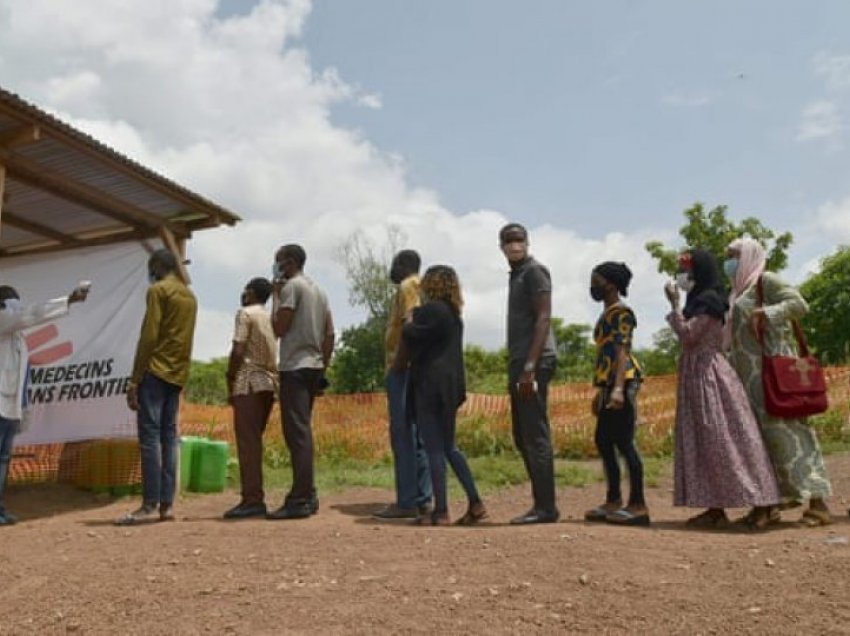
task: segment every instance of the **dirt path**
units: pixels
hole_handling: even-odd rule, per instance
[[[799,529],[793,523],[800,511],[787,512],[780,527],[762,534],[687,531],[680,521],[693,512],[672,508],[669,478],[648,493],[655,523],[651,529],[629,529],[584,524],[579,513],[602,499],[603,485],[561,491],[559,499],[564,518],[559,524],[514,529],[503,522],[528,507],[527,487],[509,489],[487,499],[493,522],[477,528],[421,528],[373,521],[366,515],[389,499],[390,492],[360,489],[322,498],[322,511],[310,520],[275,522],[260,520],[231,523],[220,521],[219,514],[236,501],[233,493],[188,498],[180,503],[177,522],[129,529],[113,527],[109,521],[129,509],[128,501],[110,502],[64,487],[13,488],[8,503],[25,517],[25,523],[0,531],[0,633],[308,633],[442,632],[447,633],[727,633],[850,633],[850,523],[841,497],[832,500],[837,523],[825,529]],[[836,492],[850,494],[850,455],[828,459]]]

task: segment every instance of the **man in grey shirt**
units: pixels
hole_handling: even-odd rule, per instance
[[[280,338],[279,358],[281,415],[284,439],[290,452],[293,474],[292,486],[280,508],[267,514],[268,519],[294,519],[308,517],[319,510],[314,478],[314,457],[311,421],[314,398],[322,392],[325,380],[324,373],[329,363],[334,345],[334,328],[326,294],[303,271],[307,255],[301,246],[287,243],[278,250],[275,257],[275,282],[273,291],[272,324],[275,335]]]
[[[548,416],[548,386],[556,366],[556,348],[551,323],[551,279],[548,269],[528,254],[528,238],[526,228],[516,223],[511,223],[502,228],[499,235],[501,248],[511,268],[509,285],[508,318],[509,387],[514,442],[523,459],[532,484],[534,505],[528,512],[511,520],[512,524],[549,523],[556,522],[559,517],[555,494],[553,453]]]

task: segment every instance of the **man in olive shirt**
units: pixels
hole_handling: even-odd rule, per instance
[[[148,273],[151,284],[147,291],[146,310],[137,347],[127,398],[128,407],[137,412],[137,425],[141,456],[143,497],[142,507],[117,520],[118,525],[128,525],[148,521],[174,519],[172,508],[175,493],[177,454],[178,449],[176,423],[180,392],[188,378],[197,308],[195,296],[178,277],[178,261],[168,249],[159,249],[152,254],[148,262]]]
[[[389,432],[395,472],[396,501],[374,513],[375,518],[384,519],[415,518],[427,511],[432,494],[428,459],[415,424],[411,420],[406,399],[408,372],[408,365],[401,355],[397,357],[403,325],[419,302],[419,272],[422,261],[415,250],[401,250],[393,259],[390,270],[390,279],[398,287],[393,299],[387,323],[385,342],[386,356],[386,388],[389,416]]]

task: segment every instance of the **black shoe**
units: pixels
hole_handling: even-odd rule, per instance
[[[550,511],[545,511],[533,509],[526,513],[515,518],[511,519],[510,523],[514,525],[520,525],[546,523],[554,523],[558,521],[560,516],[558,510]]]
[[[316,514],[319,510],[319,501],[318,496],[314,493],[311,498],[309,503],[311,510],[311,514]]]
[[[286,503],[279,508],[271,512],[266,513],[265,518],[271,520],[298,519],[308,518],[314,513],[314,502],[308,501],[297,503]]]
[[[427,510],[421,513],[417,508],[403,508],[394,503],[388,505],[372,514],[374,518],[383,520],[406,519],[412,519],[416,518],[421,514],[427,514],[431,510]]]
[[[252,517],[265,516],[267,512],[267,508],[264,503],[248,504],[241,503],[236,506],[226,511],[223,515],[224,519],[243,519]]]

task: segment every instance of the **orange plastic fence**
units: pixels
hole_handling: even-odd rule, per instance
[[[122,492],[140,480],[138,446],[134,439],[115,439],[16,448],[11,467],[11,482],[54,481],[70,482],[84,487]],[[314,434],[317,454],[336,453],[366,459],[380,458],[389,452],[386,403],[384,393],[348,395],[329,395],[317,400],[314,415]],[[550,420],[556,449],[570,448],[573,454],[592,455],[594,420],[588,408],[594,389],[587,384],[565,384],[550,387]],[[639,408],[641,447],[650,451],[663,449],[670,438],[675,415],[676,395],[676,376],[648,377],[640,391]],[[459,430],[469,427],[496,435],[507,435],[510,430],[510,409],[508,397],[504,395],[471,394],[460,411]],[[206,406],[183,403],[180,412],[181,434],[205,436],[234,443],[231,411],[229,407]],[[846,416],[850,407],[850,367],[832,367],[826,369],[831,408]],[[279,411],[275,405],[266,433],[267,442],[282,442]]]

